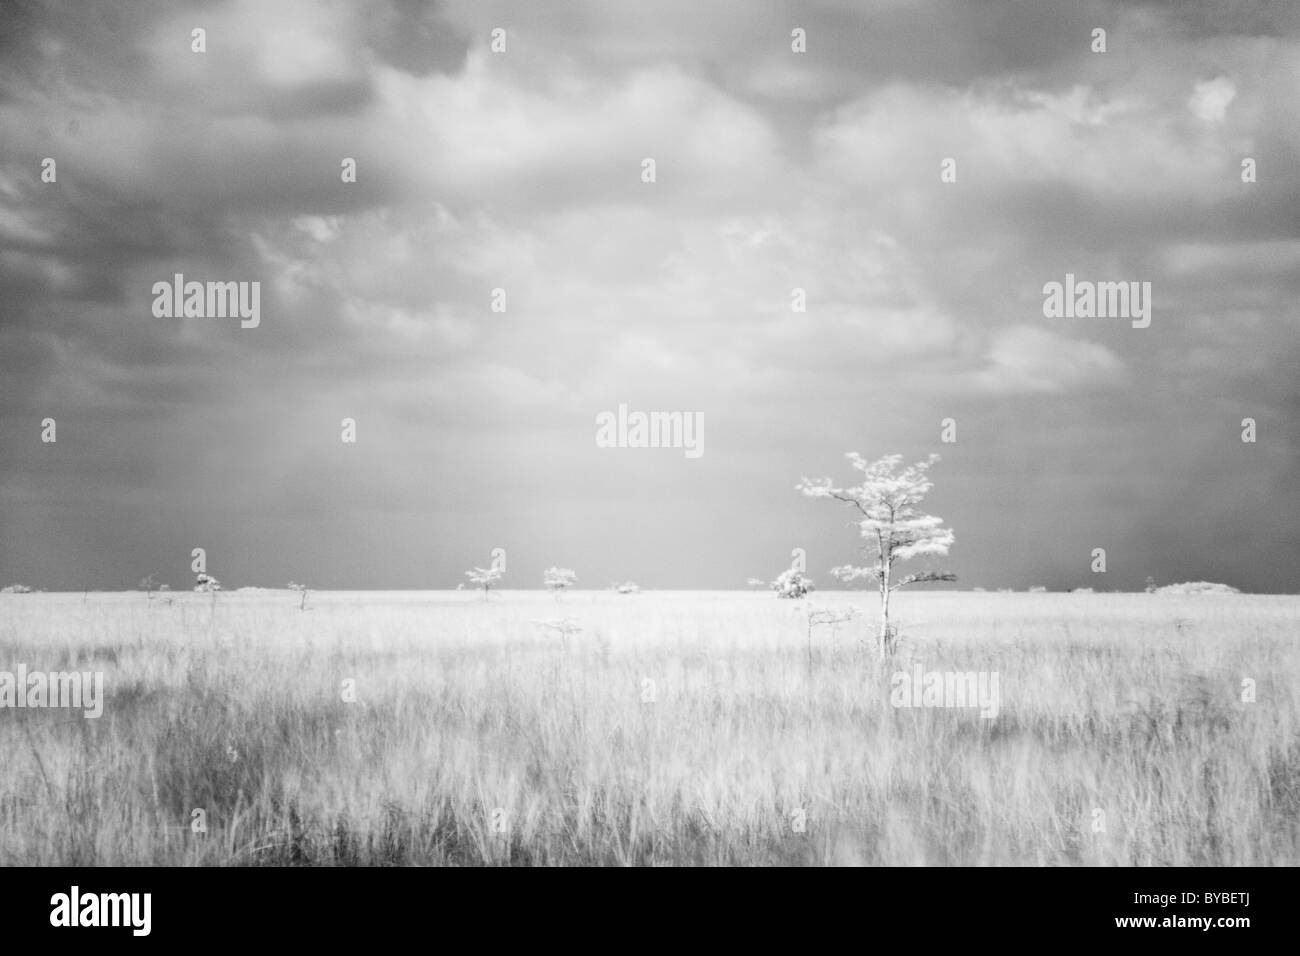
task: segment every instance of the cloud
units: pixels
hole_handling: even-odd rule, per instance
[[[1207,124],[1218,124],[1224,121],[1228,107],[1236,97],[1237,91],[1235,84],[1228,77],[1218,77],[1214,79],[1196,83],[1187,106],[1198,119]]]
[[[985,494],[1040,468],[1046,490],[1023,515],[1030,533],[1053,528],[1053,488],[1068,485],[1081,526],[1107,512],[1105,469],[1166,494],[1219,466],[1221,429],[1252,411],[1284,420],[1298,314],[1293,212],[1300,199],[1300,104],[1287,95],[1300,55],[1283,6],[1225,13],[1200,4],[890,2],[534,5],[381,3],[21,5],[0,43],[0,440],[8,458],[3,501],[63,511],[86,528],[60,543],[42,541],[28,512],[39,567],[76,585],[102,567],[144,562],[128,579],[156,570],[156,551],[188,553],[188,538],[269,536],[248,570],[282,580],[301,572],[275,566],[305,541],[323,542],[321,582],[430,585],[500,527],[540,552],[562,531],[593,566],[611,557],[610,533],[573,522],[591,500],[645,538],[618,544],[615,557],[725,585],[709,568],[673,564],[690,529],[718,529],[724,560],[745,561],[768,531],[729,513],[779,515],[792,477],[849,447],[928,452],[940,418],[960,412],[962,443],[952,449],[951,518],[972,567],[1019,573],[983,520]],[[707,412],[710,452],[685,473],[682,462],[602,454],[590,438],[593,414],[621,403]],[[1066,274],[1152,283],[1158,311],[1151,329],[1043,320],[1041,287]],[[257,330],[150,316],[149,287],[173,274],[263,281],[263,322]],[[1281,450],[1249,462],[1251,487],[1275,487],[1294,458],[1294,429],[1268,428]],[[33,446],[31,424],[48,413],[60,418],[59,448]],[[361,517],[384,507],[418,516],[375,532]],[[1085,41],[1096,22],[1111,25],[1111,52],[1093,56]],[[359,419],[361,443],[344,449],[336,432],[343,415]],[[270,534],[265,518],[280,511],[308,524]],[[42,156],[58,157],[58,184],[39,182]],[[208,54],[189,52],[192,26],[208,29]],[[487,50],[494,26],[509,29],[507,54]],[[0,577],[22,569],[3,536]],[[1260,182],[1240,182],[1240,160],[1258,158]],[[808,54],[790,52],[789,30],[808,29]],[[428,568],[384,556],[424,554],[438,540]],[[342,157],[358,159],[358,182],[340,182]],[[645,156],[659,163],[654,186],[639,181]],[[957,183],[939,181],[943,158],[957,160]],[[506,313],[488,307],[496,287],[508,293]],[[805,290],[807,311],[791,309],[793,289]]]
[[[1125,364],[1107,348],[1099,344],[1070,338],[1040,327],[1017,325],[998,330],[992,338],[987,351],[987,365],[974,375],[974,384],[981,390],[1000,394],[1019,393],[1058,393],[1077,390],[1114,387],[1125,382]]]

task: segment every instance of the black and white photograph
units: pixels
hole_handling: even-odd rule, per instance
[[[292,895],[324,869],[419,887],[414,871],[501,868],[878,868],[923,885],[960,869],[976,893],[1093,871],[1115,892],[1061,904],[1112,939],[1252,941],[1251,875],[1300,865],[1300,3],[1283,0],[4,0],[0,24],[0,879],[41,888],[21,922],[131,941],[188,918],[159,894],[201,879]]]

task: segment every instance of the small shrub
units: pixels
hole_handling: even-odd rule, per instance
[[[1152,593],[1185,595],[1192,594],[1233,594],[1240,593],[1239,589],[1225,584],[1202,581],[1173,584],[1155,588]]]

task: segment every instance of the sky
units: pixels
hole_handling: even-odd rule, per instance
[[[915,564],[958,574],[957,587],[1140,590],[1146,581],[1212,580],[1263,593],[1300,590],[1300,3],[913,0],[509,3],[382,0],[107,3],[5,3],[0,37],[0,581],[54,590],[129,588],[151,572],[174,587],[190,586],[194,547],[226,587],[304,582],[315,588],[449,588],[505,549],[505,587],[539,588],[545,567],[572,567],[585,588],[633,579],[644,588],[733,588],[778,575],[799,547],[818,587],[837,587],[827,570],[863,558],[846,508],[796,492],[801,476],[852,479],[844,454],[941,456],[925,506],[956,534],[949,556]],[[260,283],[260,319],[156,315],[154,286],[179,272],[188,280]],[[1045,284],[1077,280],[1151,283],[1149,327],[1120,316],[1045,315]],[[681,412],[702,423],[702,449],[600,447],[596,420],[619,409]]]

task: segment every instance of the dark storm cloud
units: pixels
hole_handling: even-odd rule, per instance
[[[1281,38],[1293,38],[1300,27],[1300,12],[1291,0],[1141,0],[1140,6],[1158,13],[1165,22],[1189,36],[1199,39],[1229,36],[1263,36]]]
[[[380,9],[372,21],[371,46],[387,63],[419,77],[435,71],[453,73],[463,68],[471,39],[467,32],[444,19],[439,5],[421,0],[395,0],[385,9]]]

